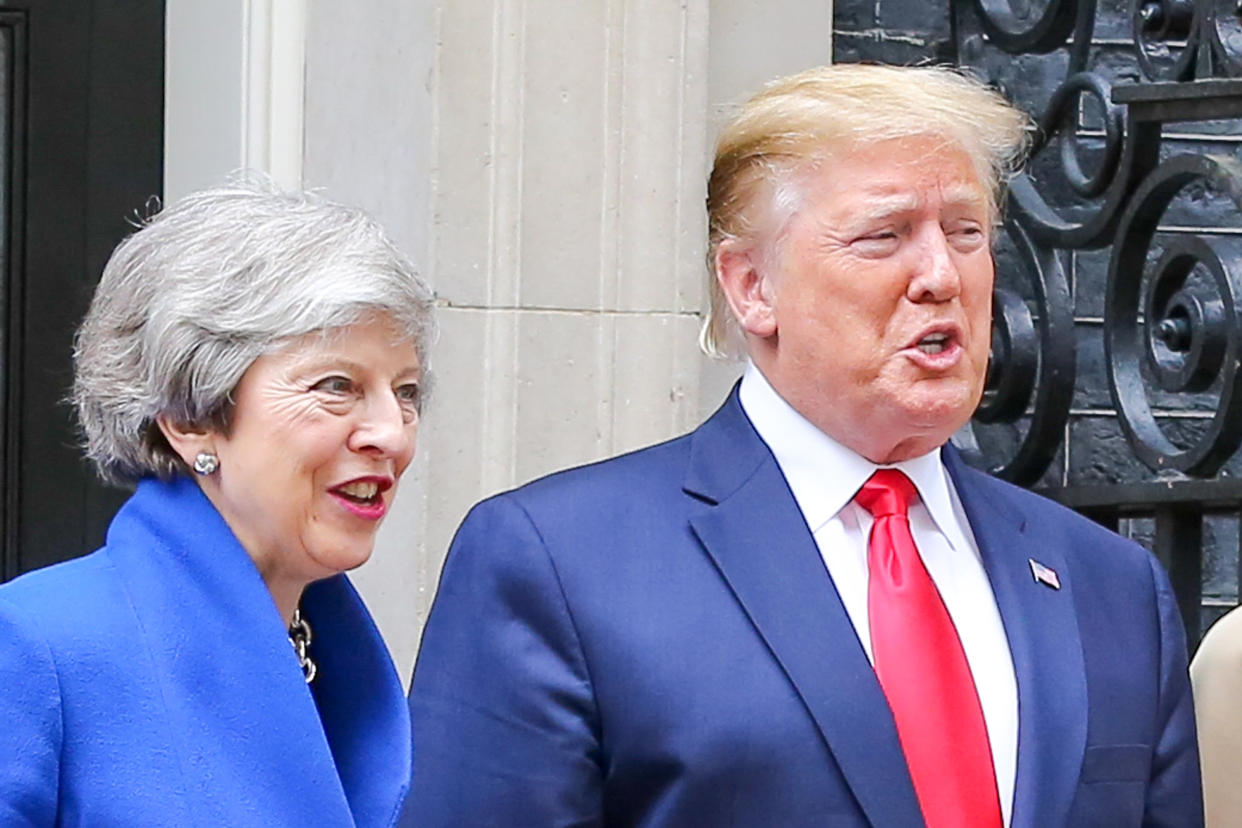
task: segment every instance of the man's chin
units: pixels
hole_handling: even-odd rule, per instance
[[[908,428],[907,434],[920,436],[939,445],[945,442],[964,425],[970,420],[977,407],[978,397],[968,392],[954,395],[938,397],[922,395],[917,399],[909,401],[903,407]]]

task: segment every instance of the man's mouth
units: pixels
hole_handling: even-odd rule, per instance
[[[949,346],[951,338],[947,333],[940,332],[929,334],[922,338],[916,343],[916,347],[925,354],[939,354]]]

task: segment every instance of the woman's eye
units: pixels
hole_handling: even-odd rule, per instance
[[[335,394],[346,394],[352,391],[353,387],[352,381],[345,377],[339,376],[331,376],[320,380],[313,385],[310,390],[325,392]]]

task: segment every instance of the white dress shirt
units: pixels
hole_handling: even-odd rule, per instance
[[[979,695],[990,744],[1004,825],[1010,825],[1016,771],[1018,716],[1017,688],[1012,659],[999,610],[965,513],[937,451],[890,466],[904,472],[918,489],[919,499],[909,510],[910,527],[920,555],[943,600],[957,631]],[[740,386],[740,402],[748,418],[772,452],[790,488],[868,658],[872,659],[868,612],[868,540],[873,518],[852,499],[878,466],[840,444],[811,424],[786,402],[753,364],[748,365]]]

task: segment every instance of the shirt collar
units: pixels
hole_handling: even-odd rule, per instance
[[[761,438],[772,452],[812,533],[816,532],[852,501],[855,494],[879,466],[839,443],[808,421],[777,393],[752,361],[747,366],[740,385],[739,398],[742,408]],[[943,536],[951,539],[954,515],[947,473],[938,448],[929,453],[884,467],[899,469],[911,479],[919,493],[920,499]]]

